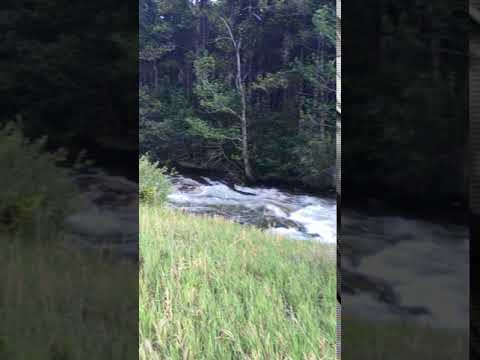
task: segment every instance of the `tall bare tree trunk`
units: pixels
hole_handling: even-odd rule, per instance
[[[254,176],[250,161],[250,157],[248,143],[248,129],[247,106],[247,101],[246,90],[242,74],[241,53],[241,40],[237,40],[234,35],[231,27],[227,21],[222,18],[222,20],[226,27],[235,51],[236,65],[236,78],[235,82],[236,88],[239,93],[241,100],[241,112],[240,116],[242,137],[241,135],[241,146],[243,165],[245,176],[249,181],[254,181]]]
[[[240,49],[239,45],[236,49],[237,71],[236,82],[237,88],[240,94],[241,98],[241,118],[242,140],[242,155],[244,166],[245,176],[249,181],[253,181],[254,179],[253,173],[249,159],[248,139],[247,114],[247,108],[246,93],[244,84],[242,78]]]

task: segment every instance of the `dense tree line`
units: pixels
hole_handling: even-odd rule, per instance
[[[392,204],[419,207],[421,201],[427,200],[431,206],[450,204],[467,198],[468,166],[468,129],[467,63],[468,59],[467,10],[465,2],[456,0],[433,2],[422,0],[395,2],[388,0],[376,0],[369,3],[368,8],[359,2],[348,3],[342,10],[342,59],[342,189],[344,200],[357,198],[361,200],[370,197],[387,200]]]
[[[48,134],[50,146],[65,146],[74,151],[99,145],[106,149],[128,148],[133,152],[137,152],[138,136],[137,110],[138,102],[138,6],[128,1],[104,0],[93,2],[56,0],[25,0],[15,1],[5,0],[0,5],[0,40],[2,44],[0,92],[2,100],[0,123],[21,119],[27,136],[34,138]]]
[[[335,53],[336,27],[335,4],[334,0],[196,0],[140,0],[139,5],[140,27],[140,151],[148,152],[156,159],[175,167],[218,171],[237,180],[258,181],[278,180],[305,185],[317,189],[324,189],[334,184],[336,99],[335,92]]]

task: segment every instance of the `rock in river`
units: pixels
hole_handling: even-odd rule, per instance
[[[87,175],[78,175],[73,179],[79,190],[80,196],[79,203],[83,204],[79,211],[68,216],[65,221],[66,235],[66,243],[87,248],[94,249],[116,256],[126,257],[138,259],[138,184],[121,177],[98,174],[89,174]]]

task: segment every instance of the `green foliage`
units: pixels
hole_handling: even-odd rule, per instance
[[[314,15],[313,20],[315,27],[319,34],[327,39],[331,46],[335,46],[336,42],[336,23],[335,4],[331,5],[325,4],[316,11]]]
[[[149,152],[153,157],[158,158],[163,156],[163,161],[176,159],[177,153],[183,150],[179,144],[183,142],[188,130],[189,126],[186,120],[192,116],[191,104],[181,92],[172,90],[169,94],[162,97],[161,100],[145,87],[140,90],[139,125],[139,152],[144,153]]]
[[[150,94],[146,89],[142,88],[139,91],[139,118],[141,124],[149,121],[162,111],[162,104],[159,99]]]
[[[158,167],[158,162],[152,162],[147,155],[142,155],[139,160],[139,181],[140,185],[139,192],[139,198],[142,203],[153,204],[163,204],[166,200],[171,187],[166,176],[167,172],[165,168]]]
[[[31,142],[24,137],[21,127],[15,123],[9,123],[0,129],[0,184],[0,231],[19,232],[36,232],[39,227],[60,226],[64,217],[68,212],[72,199],[75,194],[75,189],[69,177],[70,171],[58,165],[65,161],[66,153],[61,150],[52,153],[45,150],[46,137]]]
[[[320,89],[328,92],[332,94],[336,93],[335,83],[336,69],[336,63],[333,58],[327,61],[321,61],[318,59],[312,58],[311,62],[305,62],[303,63],[297,60],[292,64],[292,71],[297,73],[315,89]]]
[[[391,204],[401,205],[427,203],[434,207],[460,200],[467,200],[468,138],[467,124],[468,110],[465,101],[468,97],[468,78],[464,76],[465,62],[465,45],[455,40],[466,36],[467,30],[458,18],[452,17],[453,8],[445,1],[431,2],[419,0],[414,7],[402,2],[392,3],[387,14],[380,2],[368,12],[360,5],[349,4],[349,11],[359,14],[349,26],[353,34],[357,34],[349,50],[358,55],[349,61],[349,71],[342,75],[342,82],[349,90],[349,113],[354,115],[356,121],[350,121],[342,135],[342,141],[349,145],[342,148],[342,171],[356,176],[345,178],[345,188],[355,189],[355,194],[369,196],[381,191]],[[419,25],[417,19],[429,18],[429,25],[425,28]],[[367,47],[376,51],[363,51]],[[377,16],[383,12],[383,19]]]
[[[318,137],[314,137],[309,139],[305,139],[305,145],[296,148],[295,152],[298,158],[298,168],[302,177],[309,177],[318,178],[324,175],[335,164],[336,156],[336,143],[335,138],[331,136],[328,136],[323,140]]]
[[[277,89],[284,89],[288,87],[288,79],[284,72],[279,72],[272,74],[273,73],[268,73],[264,75],[259,75],[255,81],[252,85],[252,89],[256,89],[261,90],[268,92]]]
[[[163,108],[162,103],[145,89],[141,88],[139,92],[139,141],[141,145],[140,151],[143,151],[145,146],[151,150],[154,144],[158,142],[158,138],[162,136],[161,123],[155,120],[161,116]]]
[[[334,1],[317,0],[236,2],[228,0],[187,2],[178,0],[141,0],[140,30],[141,34],[140,51],[148,52],[151,47],[168,46],[171,51],[164,51],[161,57],[144,59],[140,63],[141,86],[140,103],[140,149],[162,163],[170,161],[226,173],[235,178],[242,178],[241,121],[245,109],[247,123],[249,158],[257,180],[272,179],[302,182],[305,174],[314,174],[320,166],[334,166],[329,142],[318,145],[317,139],[335,137],[335,106],[336,100],[335,43],[336,18]],[[237,61],[232,35],[239,51],[242,74],[241,83],[247,105],[244,110],[237,76]],[[230,24],[231,34],[223,20]]]
[[[199,136],[204,139],[213,141],[222,142],[228,140],[240,140],[238,128],[233,128],[235,127],[224,129],[218,128],[214,128],[205,121],[197,118],[187,118],[186,121],[190,126],[189,131],[193,136]]]
[[[15,1],[1,8],[0,41],[4,46],[5,53],[0,60],[0,71],[3,75],[0,88],[1,102],[9,106],[2,106],[2,119],[12,119],[18,114],[23,114],[25,135],[36,138],[40,134],[49,134],[49,142],[64,146],[81,145],[107,136],[125,138],[126,132],[137,128],[136,117],[138,92],[135,86],[138,76],[138,40],[137,35],[138,21],[132,10],[132,4],[110,1],[89,3],[60,0],[30,1]],[[32,27],[27,32],[24,24],[28,24]]]
[[[236,117],[239,117],[240,110],[239,109],[239,96],[220,80],[214,77],[215,71],[215,59],[211,56],[205,56],[195,60],[194,64],[196,76],[198,80],[195,89],[195,95],[199,98],[201,107],[206,111],[212,113],[219,113]]]
[[[205,53],[203,56],[195,60],[194,65],[195,73],[199,82],[201,83],[207,81],[211,81],[215,74],[215,58]]]

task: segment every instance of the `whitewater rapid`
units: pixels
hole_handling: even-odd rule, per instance
[[[239,223],[250,224],[264,228],[276,234],[299,240],[310,240],[336,244],[336,200],[306,195],[293,194],[274,188],[248,187],[235,185],[231,187],[219,181],[215,181],[205,177],[195,180],[181,176],[173,176],[169,179],[173,185],[173,190],[168,199],[171,206],[195,213],[209,214],[223,216]]]

